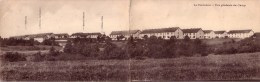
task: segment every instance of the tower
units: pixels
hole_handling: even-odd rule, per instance
[[[85,22],[85,12],[83,12],[83,30],[84,32]]]
[[[101,34],[105,34],[105,32],[103,30],[103,15],[101,18]]]
[[[25,23],[24,21],[25,25],[25,29],[27,29],[27,16],[25,16]]]
[[[41,8],[39,8],[39,29],[41,29]]]

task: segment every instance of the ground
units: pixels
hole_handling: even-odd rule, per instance
[[[154,81],[163,80],[260,80],[260,52],[256,52],[254,53],[247,53],[223,55],[215,55],[211,54],[207,56],[201,57],[183,57],[179,58],[159,59],[132,60],[98,60],[84,57],[83,55],[77,54],[63,54],[57,58],[60,61],[45,61],[35,62],[31,61],[11,62],[0,62],[0,79],[10,81],[14,80],[25,81],[37,80],[44,81],[56,80],[79,81],[124,81],[131,80],[131,81],[150,80]],[[35,47],[23,46],[9,46],[7,47],[1,47],[0,56],[3,52],[12,51],[22,53],[26,55],[30,54],[37,53],[40,47],[41,53],[47,53],[50,47],[51,46],[39,46]],[[231,39],[218,39],[216,40],[204,40],[207,44],[214,45],[220,44],[231,41]],[[119,47],[123,46],[127,43],[121,42],[112,42]],[[56,46],[55,48],[59,50],[61,48]]]
[[[228,55],[211,55],[203,57],[185,57],[169,59],[156,59],[134,60],[85,60],[63,61],[54,61],[32,62],[27,61],[19,62],[1,62],[1,71],[0,75],[2,80],[20,80],[24,81],[29,80],[39,80],[43,81],[50,80],[74,80],[103,81],[123,81],[130,80],[134,81],[143,80],[260,80],[260,51],[255,53],[248,53]]]

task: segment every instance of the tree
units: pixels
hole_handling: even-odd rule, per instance
[[[147,37],[149,36],[145,35],[144,34],[143,39],[147,40],[149,38]]]
[[[171,42],[175,42],[176,38],[177,40],[176,36],[171,36],[170,39]]]
[[[128,40],[128,44],[133,44],[134,43],[134,39],[132,35],[131,35]]]
[[[49,51],[49,55],[52,56],[56,56],[60,54],[58,53],[60,52],[56,51],[56,49],[52,46]]]
[[[189,36],[187,34],[184,38],[185,43],[186,42],[189,42],[190,40]]]
[[[106,40],[105,38],[106,42],[109,42],[113,40],[108,36],[106,36]]]
[[[70,41],[68,41],[63,50],[65,53],[72,53],[72,49],[73,45],[72,47],[72,42]]]
[[[118,41],[124,39],[122,38],[126,38],[122,35],[118,36],[117,35],[117,39]]]

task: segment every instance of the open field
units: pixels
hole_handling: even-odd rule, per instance
[[[41,45],[37,45],[33,46],[12,46],[0,47],[0,51],[31,51],[44,50],[48,50],[52,47],[51,46]],[[59,50],[62,48],[59,46],[54,46],[55,49]]]
[[[130,80],[134,81],[141,80],[199,80],[260,80],[260,52],[255,53],[250,53],[227,55],[211,55],[203,57],[185,57],[170,59],[156,59],[134,60],[85,60],[63,61],[54,61],[32,62],[27,61],[17,62],[1,62],[0,74],[2,80],[20,80],[24,81],[31,80],[39,80],[43,81],[50,80],[77,80],[84,81],[82,80],[93,81],[123,81]]]
[[[12,46],[0,47],[0,55],[2,55],[7,52],[16,52],[26,55],[32,55],[40,51],[42,53],[46,53],[50,50],[51,46],[38,45],[36,46]],[[55,49],[57,50],[61,50],[62,47],[58,46],[54,46]]]
[[[217,38],[215,39],[203,39],[202,41],[207,44],[210,45],[217,45],[225,43],[223,42],[227,42],[227,43],[232,41],[232,39],[228,38]],[[233,39],[235,41],[237,41],[235,42],[242,40],[240,39]]]

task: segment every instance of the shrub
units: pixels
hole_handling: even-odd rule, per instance
[[[73,48],[72,43],[71,41],[67,41],[69,42],[65,45],[64,52],[67,53],[72,53],[72,46]]]
[[[81,54],[87,57],[96,57],[98,54],[99,53],[99,49],[97,44],[86,44],[83,46],[82,47],[80,51],[80,55]]]
[[[110,59],[128,59],[129,58],[127,54],[126,55],[126,50],[119,48],[114,44],[113,44],[109,42],[107,42],[105,46],[105,48],[103,52],[99,54],[98,59],[105,59],[103,60]]]
[[[13,62],[22,61],[26,61],[26,57],[21,54],[20,54],[16,52],[7,52],[7,53],[3,55],[3,60],[6,61]]]
[[[55,50],[56,49],[52,46],[49,51],[49,54],[47,54],[53,56],[57,56],[61,53],[59,51]]]
[[[38,52],[35,54],[33,54],[34,57],[32,61],[38,62],[43,61],[45,56],[39,51],[40,52]]]

